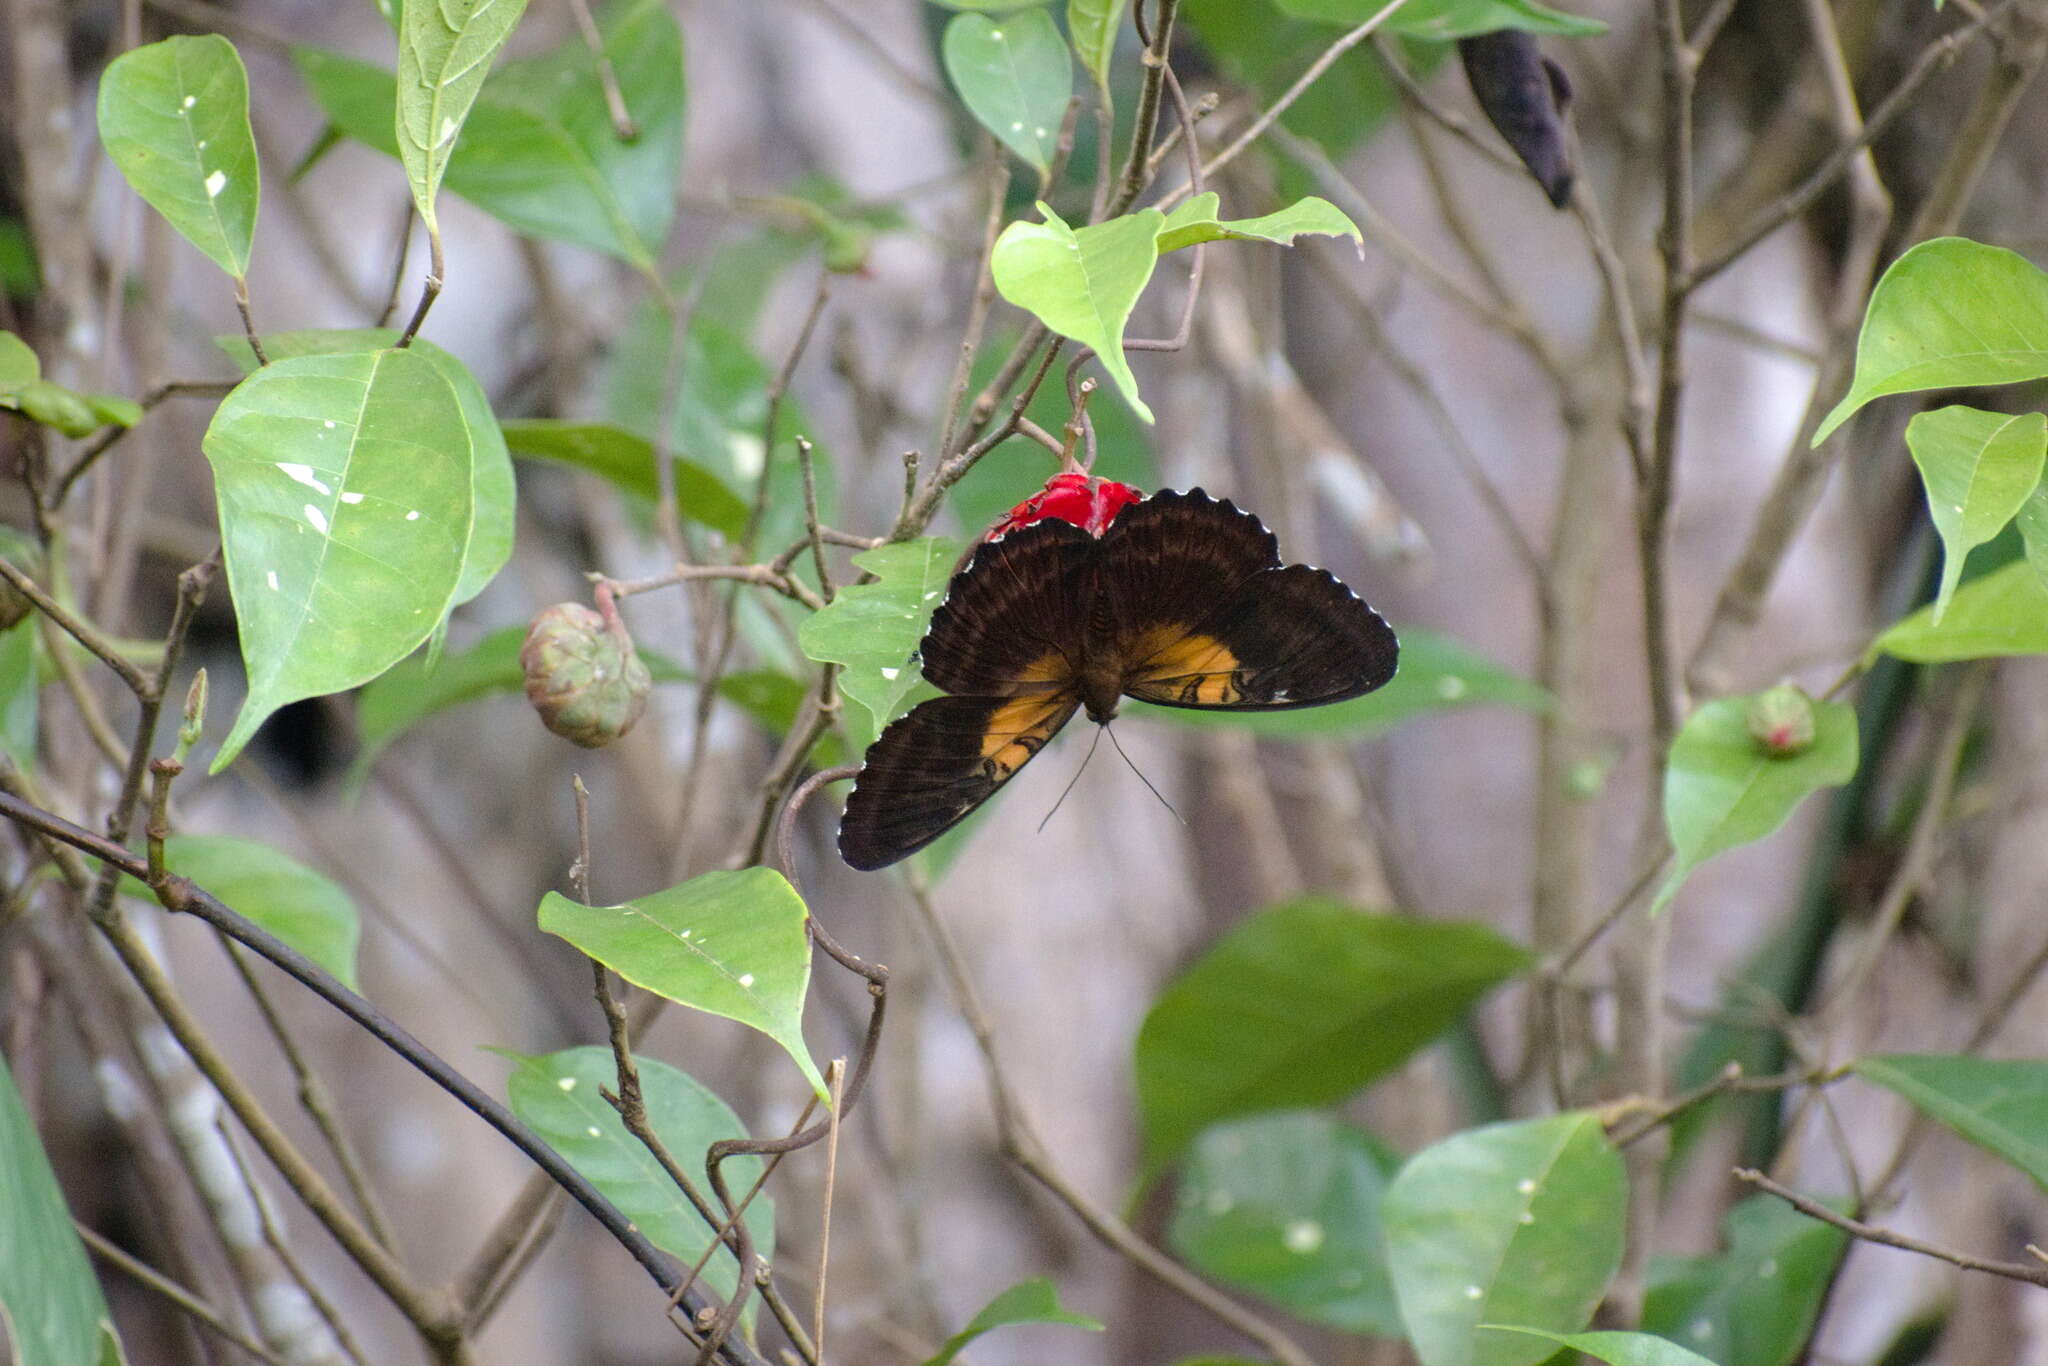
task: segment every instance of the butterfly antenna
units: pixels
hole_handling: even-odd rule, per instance
[[[1091,759],[1100,740],[1102,731],[1107,730],[1106,726],[1098,727],[1098,731],[1083,760],[1051,809],[1041,821],[1037,831],[1041,833],[1075,786]]]
[[[1185,826],[1189,824],[1159,791],[1121,748],[1120,744],[1109,725],[1105,723],[1100,730],[1109,733],[1114,747],[1131,770],[1171,814]]]

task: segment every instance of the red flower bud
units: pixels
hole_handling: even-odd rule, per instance
[[[1050,517],[1063,520],[1087,530],[1092,535],[1100,538],[1123,509],[1144,496],[1132,486],[1075,472],[1054,475],[1043,490],[1017,505],[987,533],[985,539],[994,539]]]

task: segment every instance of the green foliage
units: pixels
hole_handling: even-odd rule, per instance
[[[1815,702],[1816,733],[1812,746],[1799,754],[1773,755],[1751,736],[1746,718],[1751,698],[1733,697],[1706,703],[1689,718],[1671,748],[1665,776],[1664,807],[1667,830],[1676,854],[1675,868],[1651,907],[1654,914],[1668,905],[1694,867],[1716,854],[1763,838],[1777,830],[1808,795],[1821,788],[1844,784],[1855,772],[1859,757],[1855,710],[1840,703]]]
[[[278,850],[255,841],[229,836],[174,834],[165,840],[165,866],[175,875],[186,877],[208,890],[233,909],[311,959],[351,989],[357,991],[356,960],[360,931],[359,915],[351,897],[333,882]],[[125,894],[154,902],[154,896],[142,881],[124,876],[121,889]]]
[[[1686,1342],[1718,1366],[1789,1366],[1798,1358],[1819,1312],[1848,1235],[1826,1223],[1807,1217],[1772,1196],[1757,1194],[1733,1207],[1726,1220],[1729,1248],[1717,1256],[1664,1260],[1654,1265],[1641,1323],[1648,1332]]]
[[[1123,349],[1124,328],[1157,263],[1159,235],[1166,217],[1153,208],[1075,230],[1041,201],[1042,223],[1013,222],[998,238],[990,264],[996,286],[1005,299],[1030,312],[1053,331],[1088,346],[1134,410],[1147,423],[1154,421],[1150,409],[1143,403]]]
[[[1232,1116],[1334,1102],[1391,1070],[1450,1027],[1486,991],[1529,967],[1527,952],[1479,925],[1425,922],[1362,912],[1327,899],[1306,898],[1257,913],[1236,927],[1160,994],[1146,1017],[1136,1044],[1136,1082],[1148,1167],[1154,1173],[1209,1125]]]
[[[1591,1112],[1573,1112],[1545,1118],[1492,1125],[1453,1135],[1410,1159],[1383,1198],[1381,1214],[1401,1315],[1422,1366],[1530,1366],[1551,1356],[1556,1348],[1480,1327],[1506,1322],[1571,1333],[1588,1323],[1621,1259],[1628,1186],[1621,1160]]]
[[[1383,31],[1442,42],[1507,29],[1569,37],[1597,36],[1608,31],[1605,23],[1571,15],[1529,0],[1411,0],[1382,24]],[[1386,0],[1274,0],[1281,11],[1304,19],[1349,25],[1360,24],[1385,8]]]
[[[810,959],[805,904],[781,874],[755,866],[738,871],[706,873],[672,888],[616,906],[590,907],[550,892],[539,906],[539,927],[568,941],[628,981],[678,1003],[748,1025],[773,1039],[791,1055],[821,1100],[828,1092],[802,1038],[802,1011],[809,983]]]
[[[1000,1294],[975,1315],[966,1327],[945,1342],[939,1352],[925,1361],[922,1366],[948,1366],[969,1343],[993,1329],[1016,1324],[1035,1323],[1062,1324],[1100,1332],[1104,1326],[1094,1319],[1068,1311],[1060,1306],[1055,1288],[1047,1278],[1034,1278],[1018,1284]]]
[[[503,64],[479,92],[444,172],[446,188],[517,230],[533,236],[577,244],[618,257],[651,274],[673,218],[682,147],[684,96],[681,31],[660,0],[618,0],[600,16],[605,49],[638,135],[629,141],[618,138],[589,48],[576,36],[544,55]],[[332,123],[351,138],[395,157],[400,153],[392,116],[397,85],[390,71],[350,58],[301,46],[292,55],[315,100]]]
[[[482,88],[490,66],[521,17],[527,0],[412,0],[399,8],[397,32],[399,63],[396,85],[396,132],[399,151],[420,216],[431,232],[438,232],[435,201],[463,123]]]
[[[124,1359],[108,1310],[32,1121],[4,1059],[0,1057],[0,1340],[11,1338],[13,1360],[25,1366],[120,1366]]]
[[[658,496],[659,478],[655,448],[650,440],[615,425],[534,418],[506,420],[501,429],[512,455],[567,465],[592,473],[649,503]],[[742,537],[749,506],[712,472],[694,461],[671,455],[676,505],[679,516],[710,527],[733,542]]]
[[[240,56],[228,38],[212,35],[176,36],[126,52],[109,64],[101,80],[97,104],[98,129],[105,150],[133,189],[183,236],[233,278],[242,279],[248,267],[259,203],[258,159],[249,117],[248,80]]]
[[[1126,703],[1126,714],[1183,726],[1251,731],[1263,738],[1300,740],[1366,737],[1380,733],[1416,715],[1476,705],[1502,705],[1533,711],[1547,710],[1554,701],[1545,690],[1504,670],[1444,636],[1407,627],[1400,630],[1400,670],[1386,686],[1364,696],[1325,706],[1273,712],[1227,712],[1157,707],[1134,701]]]
[[[516,1116],[542,1136],[654,1243],[691,1267],[711,1248],[713,1233],[645,1145],[629,1133],[600,1090],[617,1088],[616,1062],[609,1048],[584,1046],[532,1057],[508,1053],[516,1065],[508,1084],[508,1100]],[[658,1060],[635,1055],[649,1123],[671,1155],[689,1171],[701,1170],[705,1152],[715,1142],[748,1137],[743,1126],[726,1103],[692,1077]],[[775,1244],[774,1203],[766,1189],[748,1207],[747,1224],[762,1258],[772,1258]],[[737,1261],[729,1249],[720,1249],[702,1273],[711,1290],[724,1299],[736,1286]],[[742,1154],[721,1165],[734,1192],[749,1190],[761,1174],[761,1158]],[[748,1306],[749,1323],[757,1300]]]
[[[0,392],[11,392],[40,378],[40,364],[35,352],[13,332],[0,331]]]
[[[1184,1165],[1168,1239],[1174,1251],[1196,1269],[1221,1282],[1258,1295],[1303,1318],[1351,1332],[1396,1338],[1402,1334],[1380,1228],[1380,1202],[1402,1159],[1369,1134],[1321,1113],[1298,1111],[1263,1115],[1209,1127],[1195,1142]]]
[[[1044,177],[1049,171],[1072,88],[1071,63],[1066,42],[1048,11],[1036,8],[995,20],[978,13],[962,13],[948,23],[941,47],[946,73],[970,111],[1005,146]]]
[[[1565,1334],[1501,1325],[1488,1325],[1488,1331],[1533,1336],[1593,1357],[1612,1366],[1715,1366],[1712,1362],[1687,1349],[1661,1338],[1645,1333],[1611,1331]]]
[[[1109,71],[1127,0],[1068,0],[1066,11],[1068,32],[1076,55],[1106,100],[1109,87]]]
[[[36,665],[37,643],[37,616],[33,613],[0,634],[0,749],[23,773],[32,773],[36,766],[40,688]]]
[[[113,395],[79,393],[41,378],[40,362],[33,351],[15,334],[0,330],[0,409],[17,411],[30,420],[49,427],[68,437],[81,438],[107,425],[131,427],[142,417],[142,408],[133,401]]]
[[[877,731],[893,718],[922,677],[911,658],[946,590],[962,547],[945,538],[929,537],[876,547],[853,556],[854,565],[875,576],[874,582],[842,588],[833,602],[804,620],[798,630],[798,642],[810,659],[843,664],[840,691],[869,711]]]
[[[2048,1062],[2025,1060],[1995,1060],[1963,1056],[1894,1054],[1859,1059],[1852,1068],[1860,1076],[1897,1093],[1929,1116],[1974,1144],[1993,1153],[2025,1172],[2048,1191]]]
[[[1870,648],[1869,655],[1884,654],[1916,663],[1934,663],[2048,653],[2048,584],[2035,566],[2024,560],[2013,562],[1961,585],[1937,624],[1932,604],[1914,612],[1879,635]]]
[[[1817,445],[1866,403],[1880,396],[1930,389],[2003,384],[2048,376],[2048,277],[2019,254],[1954,236],[1920,243],[1900,256],[1885,272],[1871,298],[1860,337],[1852,387],[1818,427],[1814,439]]]
[[[1348,237],[1362,246],[1362,234],[1349,216],[1323,199],[1308,196],[1274,213],[1251,219],[1224,221],[1219,218],[1220,196],[1212,190],[1193,197],[1167,215],[1158,240],[1158,250],[1163,254],[1201,243],[1222,240],[1262,241],[1290,247],[1298,237],[1309,234]]]
[[[2048,416],[2038,413],[2007,415],[1956,405],[1916,415],[1907,425],[1906,440],[1925,487],[1930,514],[1945,549],[1942,576],[1933,609],[1933,622],[1939,624],[1960,580],[1969,550],[1991,540],[2009,523],[2041,485],[2044,459],[2048,454]]]
[[[417,350],[384,350],[280,359],[249,376],[221,403],[202,445],[214,471],[224,553],[249,683],[241,712],[213,764],[215,772],[232,760],[268,715],[288,702],[360,686],[403,658],[435,632],[463,586],[476,512],[475,482],[479,445],[497,435],[494,425],[480,435],[441,365]]]

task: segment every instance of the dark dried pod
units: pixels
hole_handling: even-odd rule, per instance
[[[1460,40],[1457,46],[1473,93],[1489,120],[1529,169],[1555,207],[1567,205],[1576,171],[1567,118],[1572,96],[1569,78],[1558,64],[1542,54],[1533,35],[1517,30],[1505,30]]]
[[[565,602],[542,609],[532,620],[520,652],[526,695],[549,730],[588,749],[604,746],[628,732],[644,711],[652,679],[615,609],[602,613],[581,604]]]

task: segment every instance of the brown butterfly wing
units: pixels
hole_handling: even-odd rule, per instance
[[[845,806],[839,834],[839,850],[850,867],[865,871],[883,868],[925,847],[979,806],[1039,751],[1076,711],[1079,702],[1071,692],[1035,692],[1013,697],[944,697],[928,700],[889,725],[869,750]]]
[[[1097,579],[1104,612],[1127,661],[1151,652],[1147,637],[1161,628],[1187,628],[1230,599],[1239,586],[1256,574],[1282,565],[1275,536],[1256,516],[1196,489],[1185,492],[1161,491],[1123,510],[1103,537]]]
[[[919,649],[925,678],[948,693],[980,697],[1006,697],[1069,688],[1079,671],[1090,567],[1099,551],[1098,543],[1084,529],[1049,518],[979,546],[950,583],[947,598],[936,611]]]
[[[1188,626],[1156,629],[1147,654],[1127,661],[1123,691],[1144,701],[1167,706],[1228,710],[1301,708],[1345,700],[1375,690],[1395,676],[1399,649],[1392,628],[1340,581],[1322,569],[1297,565],[1265,570],[1249,578],[1223,603],[1203,614],[1200,604],[1186,604]]]

